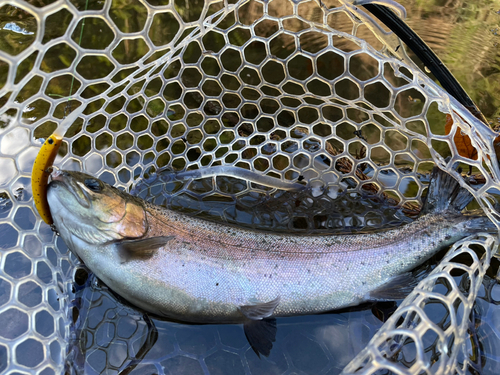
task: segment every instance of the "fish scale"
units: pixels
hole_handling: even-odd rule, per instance
[[[162,248],[148,261],[131,261],[122,265],[123,278],[129,275],[124,287],[135,303],[149,311],[159,312],[159,308],[148,304],[147,300],[157,300],[163,311],[172,310],[169,314],[160,313],[169,317],[195,322],[241,321],[246,318],[237,310],[238,306],[255,301],[270,301],[279,296],[280,301],[273,316],[287,316],[322,312],[361,303],[369,292],[390,281],[393,277],[414,267],[442,248],[454,242],[457,237],[462,235],[460,228],[455,227],[462,221],[451,221],[440,215],[428,215],[419,219],[409,227],[405,227],[379,234],[346,235],[313,237],[277,235],[246,230],[238,230],[238,239],[228,234],[226,226],[174,214],[165,210],[165,215],[176,216],[175,225],[166,225],[159,229],[150,221],[151,233],[175,234],[176,238]],[[184,293],[172,304],[170,291],[162,292],[164,286]],[[186,309],[175,311],[177,305],[196,306],[191,313]],[[148,286],[158,282],[162,286],[157,289]],[[430,225],[433,235],[425,234]],[[210,231],[212,239],[204,234]]]

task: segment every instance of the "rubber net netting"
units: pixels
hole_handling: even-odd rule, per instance
[[[232,345],[220,330],[236,329],[231,326],[220,328],[211,350],[202,353],[185,349],[189,334],[177,335],[178,324],[168,323],[145,334],[151,321],[125,306],[118,307],[105,287],[89,279],[85,288],[74,282],[78,262],[63,243],[35,213],[30,186],[31,167],[42,142],[73,109],[86,108],[69,129],[55,163],[61,169],[82,170],[154,202],[195,215],[268,230],[322,233],[367,230],[403,224],[417,216],[434,164],[452,174],[474,194],[477,204],[496,222],[499,171],[493,143],[496,136],[416,67],[393,34],[346,0],[338,1],[189,1],[0,1],[0,299],[0,371],[48,374],[64,372],[117,373],[125,368],[138,373],[231,372],[228,363],[238,363],[244,373],[267,371],[244,342]],[[406,300],[366,347],[348,366],[345,372],[456,373],[479,371],[484,364],[473,335],[477,300],[495,301],[484,276],[497,247],[496,238],[483,234],[460,242]],[[138,361],[144,346],[160,332],[170,331],[176,342],[164,344],[161,360]],[[302,371],[299,353],[292,354],[297,341],[289,341],[286,361],[273,363],[275,373]],[[334,372],[336,359],[327,356],[315,373]],[[320,321],[341,319],[324,315]]]

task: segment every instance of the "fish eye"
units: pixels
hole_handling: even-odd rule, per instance
[[[94,192],[101,192],[102,188],[102,186],[99,180],[92,178],[89,178],[85,179],[84,183],[87,188]]]

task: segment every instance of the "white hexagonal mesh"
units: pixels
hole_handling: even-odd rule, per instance
[[[405,300],[363,351],[345,368],[343,373],[371,374],[381,370],[387,370],[397,374],[417,373],[440,374],[464,374],[482,370],[479,348],[473,348],[472,334],[475,330],[471,321],[472,309],[484,276],[490,263],[492,249],[496,250],[498,246],[496,238],[489,236],[480,236],[458,242],[428,277],[423,280]],[[454,276],[462,275],[459,284]]]
[[[432,166],[437,164],[463,182],[457,166],[477,176],[469,189],[492,220],[497,220],[499,168],[493,145],[495,134],[434,83],[409,60],[394,35],[383,32],[371,18],[345,0],[323,2],[282,0],[264,1],[149,1],[61,1],[50,2],[0,1],[0,227],[1,240],[0,313],[0,358],[8,359],[0,369],[58,374],[63,366],[70,329],[68,292],[72,287],[75,259],[35,213],[29,186],[32,165],[44,138],[52,133],[60,119],[78,106],[86,106],[82,116],[71,125],[55,164],[64,169],[84,170],[127,190],[138,180],[149,178],[147,186],[139,185],[135,191],[156,202],[257,227],[325,231],[384,227],[410,220],[400,212],[416,215]],[[473,262],[467,269],[472,280],[468,297],[453,291],[462,301],[465,310],[444,334],[421,315],[406,319],[404,324],[418,324],[419,329],[403,332],[417,344],[418,359],[401,359],[398,366],[411,367],[410,373],[419,373],[426,364],[419,339],[430,327],[443,341],[453,333],[456,354],[464,344],[464,325],[495,244],[489,236],[467,241],[454,251],[471,254]],[[228,166],[234,177],[207,178],[187,184],[173,182],[163,188],[163,175],[153,175],[160,167],[178,171],[202,169],[215,166]],[[284,183],[299,183],[311,189],[288,192],[240,178],[244,169]],[[404,308],[421,310],[427,298],[436,298],[449,308],[450,298],[429,297],[430,285],[441,278],[428,278]],[[370,372],[388,367],[389,361],[372,361],[368,369],[364,358],[350,369]],[[393,348],[371,346],[366,350],[372,358],[397,354]],[[469,252],[471,242],[482,245],[486,254],[482,260]],[[473,150],[467,154],[454,142],[468,136]],[[257,203],[268,205],[248,215],[240,214]],[[231,202],[231,208],[214,208],[213,202]],[[403,338],[386,333],[395,344]],[[174,200],[181,194],[188,196],[184,203]],[[457,372],[462,363],[452,356]],[[448,272],[444,262],[439,272]]]

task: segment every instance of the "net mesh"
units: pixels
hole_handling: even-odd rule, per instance
[[[494,146],[495,133],[475,118],[415,66],[395,37],[349,1],[203,1],[62,1],[0,2],[0,188],[1,275],[0,280],[0,351],[6,359],[0,370],[57,373],[62,371],[71,325],[70,310],[75,258],[34,212],[30,186],[31,167],[44,138],[53,132],[61,118],[83,105],[83,114],[69,128],[55,164],[63,169],[84,170],[122,189],[129,189],[139,180],[134,192],[156,203],[197,214],[259,228],[304,231],[365,230],[402,224],[417,215],[432,167],[438,165],[453,175],[470,191],[487,214],[498,223],[497,199],[499,171]],[[448,276],[454,267],[446,260],[409,298],[398,315],[404,322],[392,319],[348,370],[370,373],[382,369],[419,374],[438,356],[439,370],[445,372],[443,356],[426,354],[445,352],[459,373],[471,362],[464,356],[466,327],[478,288],[497,242],[485,235],[455,246],[452,254],[469,254],[473,262],[461,269],[471,278],[465,295]],[[425,305],[442,305],[449,317],[449,327],[425,319]],[[224,166],[231,175],[202,177],[201,171]],[[432,293],[436,282],[450,288],[444,298]],[[426,331],[437,336],[429,353]],[[485,255],[474,255],[472,244],[481,245]],[[471,171],[467,186],[460,171]],[[163,171],[190,171],[173,177]],[[415,352],[405,355],[404,348],[413,346]],[[463,310],[453,308],[458,299]],[[465,152],[460,142],[470,145]]]
[[[387,370],[397,374],[415,373],[442,374],[464,374],[482,371],[481,356],[473,335],[475,329],[471,320],[472,309],[491,258],[491,249],[496,249],[498,245],[495,238],[490,236],[461,241],[454,245],[447,255],[428,277],[424,279],[404,301],[362,352],[345,368],[343,373],[362,373],[371,374],[381,370]],[[453,277],[462,274],[459,282]]]

